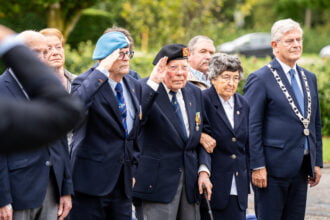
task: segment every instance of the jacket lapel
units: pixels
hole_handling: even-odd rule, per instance
[[[234,94],[234,104],[235,102],[234,111],[234,132],[237,133],[240,128],[241,130],[240,125],[242,122],[243,117],[242,116],[242,104],[240,100],[238,98],[237,94]]]
[[[112,90],[108,82],[108,80],[100,90],[100,95],[103,96],[103,97],[109,105],[112,112],[112,114],[114,118],[117,122],[119,126],[120,130],[119,133],[123,133],[124,128],[121,122],[120,112],[118,107],[118,103],[113,91]],[[113,126],[116,127],[118,126]]]
[[[139,120],[138,114],[139,114],[141,109],[139,101],[138,101],[136,93],[134,84],[129,80],[125,77],[124,76],[123,81],[125,84],[131,98],[133,107],[134,107],[134,112],[135,112],[133,120],[134,121],[133,124],[132,130],[129,132],[131,133],[137,125],[137,124]]]
[[[225,124],[230,131],[233,132],[233,129],[227,117],[224,109],[221,102],[219,97],[213,85],[212,88],[212,92],[210,96],[212,103],[214,103],[214,108],[215,108],[218,115]]]
[[[5,78],[5,83],[8,90],[12,95],[15,99],[20,100],[25,99],[23,100],[27,100],[26,96],[25,95],[21,89],[18,83],[17,82],[10,73],[9,71],[11,70],[7,69],[4,74]]]
[[[173,126],[173,127],[177,132],[182,140],[185,142],[185,138],[183,133],[180,128],[181,126],[178,118],[174,111],[173,107],[170,101],[167,93],[165,88],[163,84],[160,84],[159,89],[158,88],[159,93],[156,103],[159,105],[160,109],[168,119],[168,120]]]

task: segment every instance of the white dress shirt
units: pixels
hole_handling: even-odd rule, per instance
[[[231,125],[233,129],[234,127],[234,98],[232,95],[229,100],[225,101],[220,95],[219,98],[221,102],[228,120],[230,120],[229,121]],[[231,187],[230,195],[237,195],[237,190],[235,178],[235,175],[233,174],[232,182]]]

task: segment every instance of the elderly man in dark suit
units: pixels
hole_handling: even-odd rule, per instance
[[[142,149],[140,160],[136,176],[136,183],[134,187],[134,196],[142,200],[142,212],[145,220],[150,219],[191,219],[199,219],[199,191],[201,192],[202,184],[205,184],[210,193],[211,185],[206,171],[201,171],[198,185],[198,172],[199,166],[203,163],[199,157],[199,152],[205,150],[200,145],[201,134],[204,129],[204,122],[203,117],[204,112],[202,94],[200,89],[192,84],[187,82],[188,66],[187,58],[188,50],[185,45],[179,44],[170,44],[163,47],[156,56],[153,62],[154,65],[160,62],[160,67],[166,74],[162,83],[158,85],[154,83],[149,79],[144,79],[142,82],[144,87],[150,86],[158,91],[158,95],[148,115],[143,119],[142,124],[139,142]]]
[[[214,219],[245,220],[249,187],[249,173],[248,158],[249,160],[248,130],[249,106],[245,98],[236,92],[238,84],[243,76],[243,69],[238,57],[217,53],[210,60],[208,75],[212,85],[212,87],[203,91],[205,109],[210,125],[212,136],[216,139],[217,145],[211,155],[210,153],[208,166],[211,167],[211,181],[213,185],[213,190],[212,197],[210,202]],[[210,219],[206,208],[202,202],[201,214],[203,220]]]
[[[155,91],[147,87],[143,92],[140,83],[127,74],[129,70],[129,62],[133,55],[129,49],[129,41],[122,32],[107,32],[99,38],[92,58],[99,61],[96,65],[75,79],[72,86],[72,93],[84,102],[87,116],[81,127],[74,132],[72,147],[73,175],[75,194],[71,219],[83,220],[110,219],[131,220],[132,186],[134,182],[134,169],[137,164],[140,150],[136,140],[140,122],[146,115],[150,105],[156,95]],[[157,79],[162,77],[155,74]]]
[[[64,134],[63,138],[54,142],[49,144],[47,148],[46,147],[31,151],[24,151],[17,153],[0,155],[0,164],[2,169],[0,169],[0,197],[0,213],[7,213],[13,211],[13,216],[7,215],[5,219],[33,220],[40,219],[64,219],[68,214],[71,208],[71,195],[73,192],[68,150]],[[0,94],[6,97],[10,97],[18,102],[30,102],[30,95],[17,78],[14,71],[9,68],[0,76]],[[22,40],[34,51],[35,51],[41,60],[45,59],[48,52],[47,42],[40,33],[32,31],[24,31],[17,37]],[[51,131],[44,130],[38,131],[44,134]],[[32,124],[20,126],[33,126],[33,121]],[[37,126],[32,129],[38,129]],[[43,80],[42,78],[36,80]]]
[[[0,102],[0,115],[2,115],[0,126],[0,137],[1,141],[0,148],[0,153],[10,153],[40,147],[64,135],[68,131],[73,128],[82,116],[81,107],[79,102],[69,96],[51,70],[36,57],[31,50],[27,49],[22,43],[15,38],[12,30],[0,25],[0,55],[6,65],[12,69],[16,76],[30,96],[32,102],[18,101],[7,97],[1,97]],[[29,126],[25,126],[33,124],[33,129]]]
[[[250,105],[250,166],[252,170],[252,182],[254,186],[256,211],[258,220],[304,220],[308,183],[311,187],[318,184],[321,176],[322,154],[321,121],[316,76],[296,63],[302,55],[303,41],[303,31],[298,23],[290,19],[275,21],[271,31],[273,52],[276,58],[265,66],[249,75],[244,89],[246,97]]]

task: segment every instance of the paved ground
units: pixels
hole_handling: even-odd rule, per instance
[[[309,188],[308,194],[307,203],[306,215],[305,220],[330,220],[330,164],[327,164],[322,170],[322,177],[320,183],[316,186],[312,188]],[[253,195],[249,195],[249,207],[247,213],[254,213],[253,206]]]

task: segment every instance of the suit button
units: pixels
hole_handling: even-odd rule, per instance
[[[183,169],[181,168],[179,168],[179,172],[182,173]]]
[[[240,174],[237,172],[234,174],[237,176]]]
[[[119,161],[120,164],[123,164],[124,162],[123,158],[122,160],[121,158]]]
[[[238,157],[234,154],[232,154],[231,157],[232,159],[236,159]]]
[[[234,136],[232,139],[232,142],[236,142],[237,140]]]
[[[51,161],[46,161],[45,164],[47,166],[51,166],[52,165]]]

